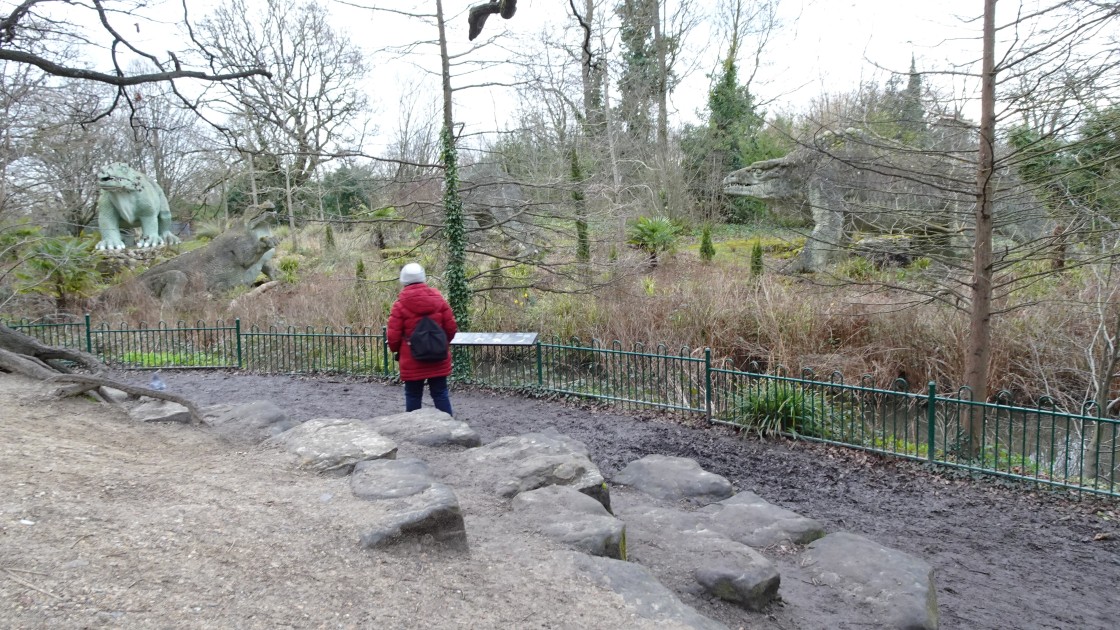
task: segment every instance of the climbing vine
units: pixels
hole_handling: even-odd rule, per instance
[[[472,296],[466,277],[466,234],[464,226],[463,207],[459,192],[459,181],[457,167],[457,152],[450,129],[444,127],[441,136],[441,159],[445,168],[443,201],[445,212],[445,235],[448,247],[448,258],[445,279],[445,286],[449,302],[460,330],[470,330],[470,307]]]

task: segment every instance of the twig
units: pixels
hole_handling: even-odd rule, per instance
[[[81,541],[87,538],[92,537],[92,534],[86,534],[78,537],[71,546],[70,548],[72,549],[78,545]]]
[[[958,559],[954,558],[957,563],[964,568],[969,571],[991,577],[991,573],[980,570],[974,569],[966,565]]]
[[[5,569],[8,578],[13,581],[25,587],[52,597],[59,599],[65,599],[61,596],[53,593],[28,582],[17,577],[9,569]]]
[[[45,577],[49,577],[49,574],[30,570],[22,569],[11,567],[3,567],[3,570],[11,572],[16,572],[37,575]]]

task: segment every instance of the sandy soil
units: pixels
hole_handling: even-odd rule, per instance
[[[293,471],[289,457],[276,451],[229,444],[197,427],[135,424],[110,407],[83,400],[53,401],[45,388],[18,377],[0,376],[0,627],[372,627],[581,628],[672,627],[639,621],[617,596],[595,587],[564,564],[553,545],[515,527],[502,503],[470,488],[458,489],[473,553],[453,558],[359,550],[356,540],[370,505],[352,498],[345,481]],[[933,473],[923,467],[810,444],[748,440],[725,430],[659,416],[624,415],[598,408],[473,391],[454,391],[456,414],[479,431],[484,440],[551,427],[586,443],[607,478],[631,460],[652,453],[685,456],[776,503],[823,521],[829,530],[850,530],[927,559],[936,569],[942,628],[1113,628],[1119,612],[1116,584],[1120,583],[1120,506],[1114,501],[1070,501],[1047,492]],[[271,399],[301,421],[316,417],[365,417],[397,412],[404,405],[399,387],[354,380],[259,376],[208,372],[165,373],[170,389],[205,404]],[[769,615],[739,612],[693,595],[682,600],[734,628],[798,628],[778,605]],[[145,374],[128,374],[124,378],[143,385]]]

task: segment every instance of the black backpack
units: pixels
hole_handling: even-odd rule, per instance
[[[447,358],[448,350],[448,341],[446,333],[435,321],[425,315],[420,319],[408,340],[412,357],[416,360],[422,362],[439,362]]]

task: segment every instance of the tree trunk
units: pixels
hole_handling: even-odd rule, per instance
[[[667,11],[662,0],[655,1],[656,14],[653,20],[654,44],[657,52],[658,60],[657,94],[658,104],[657,142],[658,176],[659,197],[669,217],[672,218],[674,214],[668,201],[668,178],[669,160],[667,115],[668,117],[667,98],[669,80],[667,58],[668,53],[661,20],[662,13]]]
[[[996,0],[985,0],[984,10],[980,129],[976,195],[973,275],[971,287],[971,301],[969,345],[965,369],[965,384],[971,389],[974,402],[987,401],[991,347],[992,255],[992,237],[993,231],[992,208],[995,132],[995,104],[994,29]],[[983,413],[974,408],[968,417],[969,449],[970,455],[977,456],[983,429]]]

